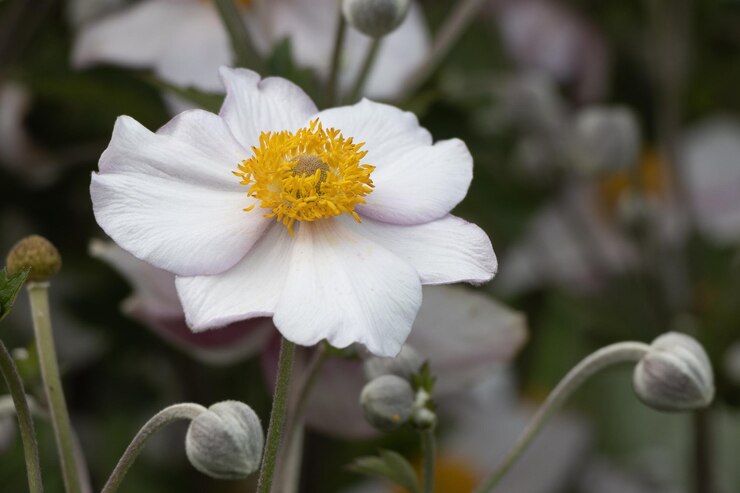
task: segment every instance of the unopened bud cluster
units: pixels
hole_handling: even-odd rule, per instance
[[[224,401],[211,406],[191,422],[186,437],[186,453],[189,460],[196,469],[209,476],[218,479],[242,479],[258,470],[260,464],[264,442],[263,430],[259,418],[249,406],[237,401]]]
[[[373,38],[381,38],[396,29],[404,21],[410,6],[410,0],[342,0],[342,10],[344,17],[348,23],[361,32]]]
[[[669,332],[655,339],[646,355],[640,360],[635,369],[633,383],[636,394],[646,405],[662,411],[686,411],[699,409],[709,406],[713,400],[715,391],[713,374],[710,360],[700,343],[688,335],[673,332]]]
[[[423,389],[414,389],[410,382],[414,375],[420,372],[424,362],[420,355],[411,347],[405,345],[397,357],[391,358],[371,357],[364,362],[365,373],[369,381],[362,390],[360,397],[360,404],[366,419],[375,428],[382,431],[391,431],[409,422],[420,428],[427,428],[436,424],[436,415],[431,409],[431,396]]]

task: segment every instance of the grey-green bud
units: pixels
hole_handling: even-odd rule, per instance
[[[638,123],[634,114],[628,109],[624,107],[597,107],[585,108],[577,115],[575,125],[576,143],[578,147],[579,159],[586,171],[594,171],[599,172],[619,170],[634,166],[638,160],[641,143]]]
[[[198,416],[191,422],[186,435],[186,454],[192,465],[201,472],[216,479],[242,479],[256,471],[260,464],[264,442],[264,436],[259,418],[249,406],[237,401],[223,401],[210,406],[207,411]]]
[[[388,34],[396,29],[404,21],[410,6],[410,0],[342,0],[342,12],[346,21],[362,33],[374,38],[379,38]]]
[[[409,381],[395,375],[383,375],[366,384],[360,395],[360,403],[365,417],[370,424],[382,431],[388,431],[398,428],[408,420],[413,410],[414,402],[414,393]]]
[[[403,345],[400,352],[396,357],[380,357],[374,356],[369,358],[364,361],[364,371],[368,380],[372,380],[383,375],[395,375],[408,380],[419,371],[424,362],[423,358],[410,346]]]
[[[647,353],[636,366],[633,378],[633,386],[638,396],[646,405],[662,411],[686,411],[700,409],[710,405],[714,397],[714,380],[711,364],[707,355],[700,343],[690,336],[674,332],[669,332],[655,339]]]

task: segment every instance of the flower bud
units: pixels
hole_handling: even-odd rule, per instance
[[[669,332],[655,339],[647,353],[636,366],[633,378],[633,386],[638,396],[646,405],[662,411],[687,411],[706,407],[713,401],[714,393],[713,372],[708,356],[698,341],[687,335],[674,332]]]
[[[244,478],[258,469],[260,464],[264,442],[263,430],[259,418],[248,405],[237,401],[223,401],[210,406],[208,410],[200,415],[191,422],[186,435],[186,453],[189,460],[196,469],[212,478],[231,480]]]
[[[638,159],[641,144],[638,123],[633,113],[625,107],[592,107],[583,110],[576,116],[575,129],[576,139],[581,165],[588,171],[613,171],[627,168],[635,165]]]
[[[395,375],[383,375],[366,384],[360,395],[360,404],[367,421],[376,428],[382,431],[389,431],[397,428],[408,420],[412,412],[414,404],[414,393],[409,381]]]
[[[342,10],[345,20],[359,31],[373,38],[380,38],[395,30],[404,21],[410,6],[410,0],[342,0]]]
[[[398,356],[389,358],[373,356],[364,361],[364,371],[368,380],[372,380],[383,375],[395,375],[410,381],[412,376],[419,371],[424,362],[422,358],[414,349],[407,345],[403,345]]]
[[[47,281],[60,270],[62,262],[60,254],[54,245],[46,239],[38,235],[31,235],[18,242],[11,250],[7,258],[7,269],[9,274],[14,274],[30,267],[28,281],[35,282],[42,282]]]

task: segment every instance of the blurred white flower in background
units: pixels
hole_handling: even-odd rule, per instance
[[[164,80],[179,86],[191,86],[208,92],[222,92],[223,88],[218,77],[218,67],[232,65],[233,57],[228,38],[213,2],[198,0],[145,0],[99,19],[86,23],[78,34],[73,53],[73,64],[79,68],[101,63],[117,64],[129,67],[151,69]],[[328,77],[334,36],[339,16],[338,2],[334,0],[255,0],[239,2],[249,32],[256,49],[263,57],[269,55],[277,44],[286,38],[290,41],[297,66],[314,69],[322,79]],[[365,94],[373,98],[390,99],[401,90],[406,79],[420,65],[430,46],[430,36],[420,6],[414,2],[407,17],[398,29],[383,39],[379,54],[365,87]],[[339,84],[346,89],[355,78],[371,39],[348,26]]]
[[[740,121],[734,118],[717,116],[706,120],[690,128],[680,142],[678,157],[679,171],[688,195],[693,216],[699,230],[710,239],[720,244],[736,244],[740,239]]]

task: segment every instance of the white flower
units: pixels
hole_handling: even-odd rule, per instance
[[[340,348],[359,341],[377,355],[395,355],[407,337],[421,302],[421,284],[442,284],[462,281],[478,283],[490,281],[498,266],[489,240],[481,229],[448,213],[464,198],[472,178],[472,158],[462,140],[454,139],[432,143],[432,138],[412,114],[366,100],[355,105],[319,111],[301,89],[283,78],[263,79],[252,71],[221,69],[227,95],[219,116],[197,109],[180,114],[154,134],[129,117],[118,118],[110,145],[100,158],[100,172],[92,176],[91,193],[96,220],[117,243],[137,257],[178,275],[177,288],[189,324],[196,332],[259,316],[271,316],[283,336],[298,344],[312,345],[323,339]]]
[[[219,66],[233,64],[233,56],[227,35],[212,2],[197,0],[145,0],[126,9],[90,24],[80,31],[74,47],[73,62],[78,68],[104,62],[139,68],[151,68],[161,78],[177,85],[192,86],[207,91],[218,92],[222,89],[217,73]],[[291,40],[292,50],[298,65],[316,70],[322,78],[328,77],[334,34],[339,13],[337,0],[290,0],[246,1],[241,2],[245,22],[257,50],[264,56],[269,55],[276,44],[287,38]],[[420,6],[413,4],[408,16],[399,28],[384,39],[374,67],[365,86],[366,94],[375,98],[387,99],[397,94],[410,74],[419,67],[430,46],[428,31]],[[350,27],[347,32],[340,82],[343,88],[348,88],[360,69],[361,62],[371,39]]]
[[[187,325],[181,304],[178,298],[175,286],[175,276],[138,259],[113,243],[94,240],[90,246],[90,254],[109,264],[127,279],[134,289],[134,293],[124,301],[122,308],[123,312],[151,329],[165,341],[189,354],[201,362],[213,364],[230,364],[252,356],[264,348],[275,327],[268,318],[258,318],[237,322],[215,331],[193,333]]]
[[[740,124],[736,119],[715,117],[698,125],[689,131],[681,142],[678,158],[682,178],[689,195],[690,203],[698,228],[709,238],[720,244],[733,244],[740,240],[740,195],[737,191],[740,186]]]
[[[501,371],[523,346],[527,337],[526,323],[523,315],[510,309],[487,296],[461,286],[426,286],[423,291],[424,299],[407,344],[416,350],[422,359],[429,361],[432,372],[436,378],[434,393],[435,400],[452,400],[473,385]],[[333,358],[327,361],[315,383],[306,407],[306,422],[312,429],[342,437],[367,437],[377,433],[364,418],[357,400],[367,380],[362,361]],[[277,344],[263,356],[264,372],[274,380],[277,364]]]

